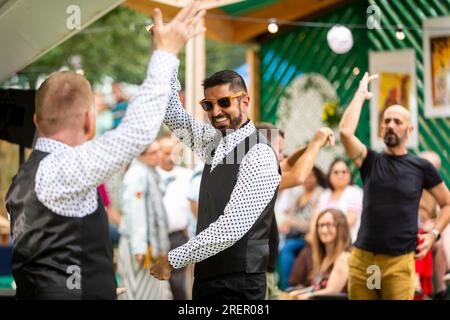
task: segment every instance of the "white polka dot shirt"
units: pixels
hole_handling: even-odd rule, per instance
[[[128,163],[142,152],[155,139],[165,115],[166,108],[171,92],[170,82],[172,75],[178,67],[179,61],[176,56],[166,51],[156,50],[150,59],[146,78],[135,95],[131,100],[124,119],[117,128],[106,133],[99,138],[75,147],[71,147],[55,140],[44,138],[38,138],[35,148],[36,150],[51,153],[40,162],[35,179],[35,189],[37,197],[42,204],[57,214],[70,217],[83,217],[94,212],[98,207],[96,187],[112,174]]]
[[[198,262],[208,258],[226,249],[234,244],[248,232],[273,197],[281,178],[278,169],[278,160],[273,150],[266,144],[259,143],[252,147],[241,162],[237,182],[233,190],[229,201],[220,217],[207,228],[183,245],[170,251],[168,256],[170,264],[175,268],[181,268],[189,264]],[[172,80],[172,88],[173,92],[166,112],[165,123],[185,144],[198,154],[203,161],[207,161],[207,151],[212,149],[210,144],[216,145],[214,156],[211,165],[211,172],[223,160],[226,155],[248,136],[254,132],[255,128],[252,122],[239,129],[223,138],[221,134],[210,124],[197,121],[184,110],[178,98],[179,84],[175,74]]]

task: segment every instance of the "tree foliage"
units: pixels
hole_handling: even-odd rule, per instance
[[[81,59],[81,66],[87,79],[94,83],[99,83],[106,74],[117,80],[132,83],[139,83],[144,77],[150,49],[151,42],[149,35],[144,28],[145,19],[149,18],[145,15],[127,8],[120,6],[103,17],[88,27],[53,49],[24,69],[21,73],[32,81],[41,74],[47,74],[65,66],[74,69],[79,68],[71,63],[73,57],[78,55]]]

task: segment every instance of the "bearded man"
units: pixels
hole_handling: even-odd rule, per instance
[[[197,234],[186,243],[170,251],[168,255],[152,267],[151,274],[160,279],[168,279],[173,271],[195,262],[193,300],[253,300],[264,299],[266,291],[266,275],[269,265],[269,243],[273,243],[275,234],[271,232],[274,219],[274,205],[281,176],[277,155],[265,138],[257,130],[247,114],[250,104],[250,99],[244,81],[240,75],[230,70],[224,70],[215,73],[203,81],[205,99],[200,102],[211,123],[199,122],[188,114],[181,105],[178,94],[179,86],[175,73],[172,84],[173,93],[167,109],[165,124],[189,147],[205,162],[200,189],[197,228]]]
[[[349,262],[349,275],[348,290],[350,299],[386,299],[390,300],[413,299],[414,291],[414,258],[419,259],[423,258],[449,222],[450,210],[450,193],[437,170],[429,161],[409,154],[406,147],[407,141],[413,130],[410,119],[410,113],[404,106],[392,105],[385,110],[382,119],[382,135],[386,146],[383,152],[377,152],[365,146],[355,135],[364,102],[374,95],[368,91],[368,84],[378,76],[366,73],[360,83],[359,88],[344,114],[340,123],[340,137],[348,156],[360,170],[364,193],[361,226]],[[430,232],[418,236],[418,216],[420,199],[424,188],[432,195],[442,210]]]

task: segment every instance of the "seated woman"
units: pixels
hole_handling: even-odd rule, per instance
[[[313,267],[310,275],[312,286],[299,290],[295,290],[290,293],[293,299],[305,300],[322,295],[330,295],[344,293],[346,292],[348,273],[348,259],[350,254],[351,244],[350,232],[346,217],[341,211],[334,209],[326,209],[318,215],[314,230],[313,237],[312,253],[313,259]]]

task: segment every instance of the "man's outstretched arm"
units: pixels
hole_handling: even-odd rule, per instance
[[[334,145],[334,135],[331,129],[327,128],[321,128],[316,133],[311,141],[305,149],[303,148],[295,152],[293,156],[295,157],[300,154],[292,165],[289,164],[290,156],[287,160],[287,165],[283,168],[282,166],[282,175],[279,190],[281,190],[303,184],[306,179],[310,174],[314,165],[314,163],[318,155],[321,148],[327,145]]]
[[[340,137],[348,156],[358,168],[361,167],[363,162],[367,155],[367,148],[355,135],[356,128],[357,128],[364,102],[372,97],[374,94],[368,91],[368,86],[370,82],[378,78],[378,75],[370,75],[366,72],[361,81],[358,89],[349,105],[346,109],[341,119],[339,127]]]
[[[39,200],[56,213],[67,216],[80,217],[96,210],[97,198],[95,187],[113,173],[129,162],[140,153],[154,140],[164,117],[167,104],[171,93],[170,86],[170,79],[179,62],[176,56],[187,40],[200,32],[204,31],[199,22],[204,12],[196,15],[198,8],[198,2],[184,8],[169,24],[163,24],[161,12],[157,9],[154,15],[155,26],[154,31],[154,41],[156,49],[151,58],[148,69],[146,78],[131,102],[125,118],[118,128],[107,133],[100,138],[85,143],[76,147],[67,147],[63,151],[50,154],[41,163],[37,172],[35,189]],[[80,207],[80,199],[89,201],[91,208]]]

